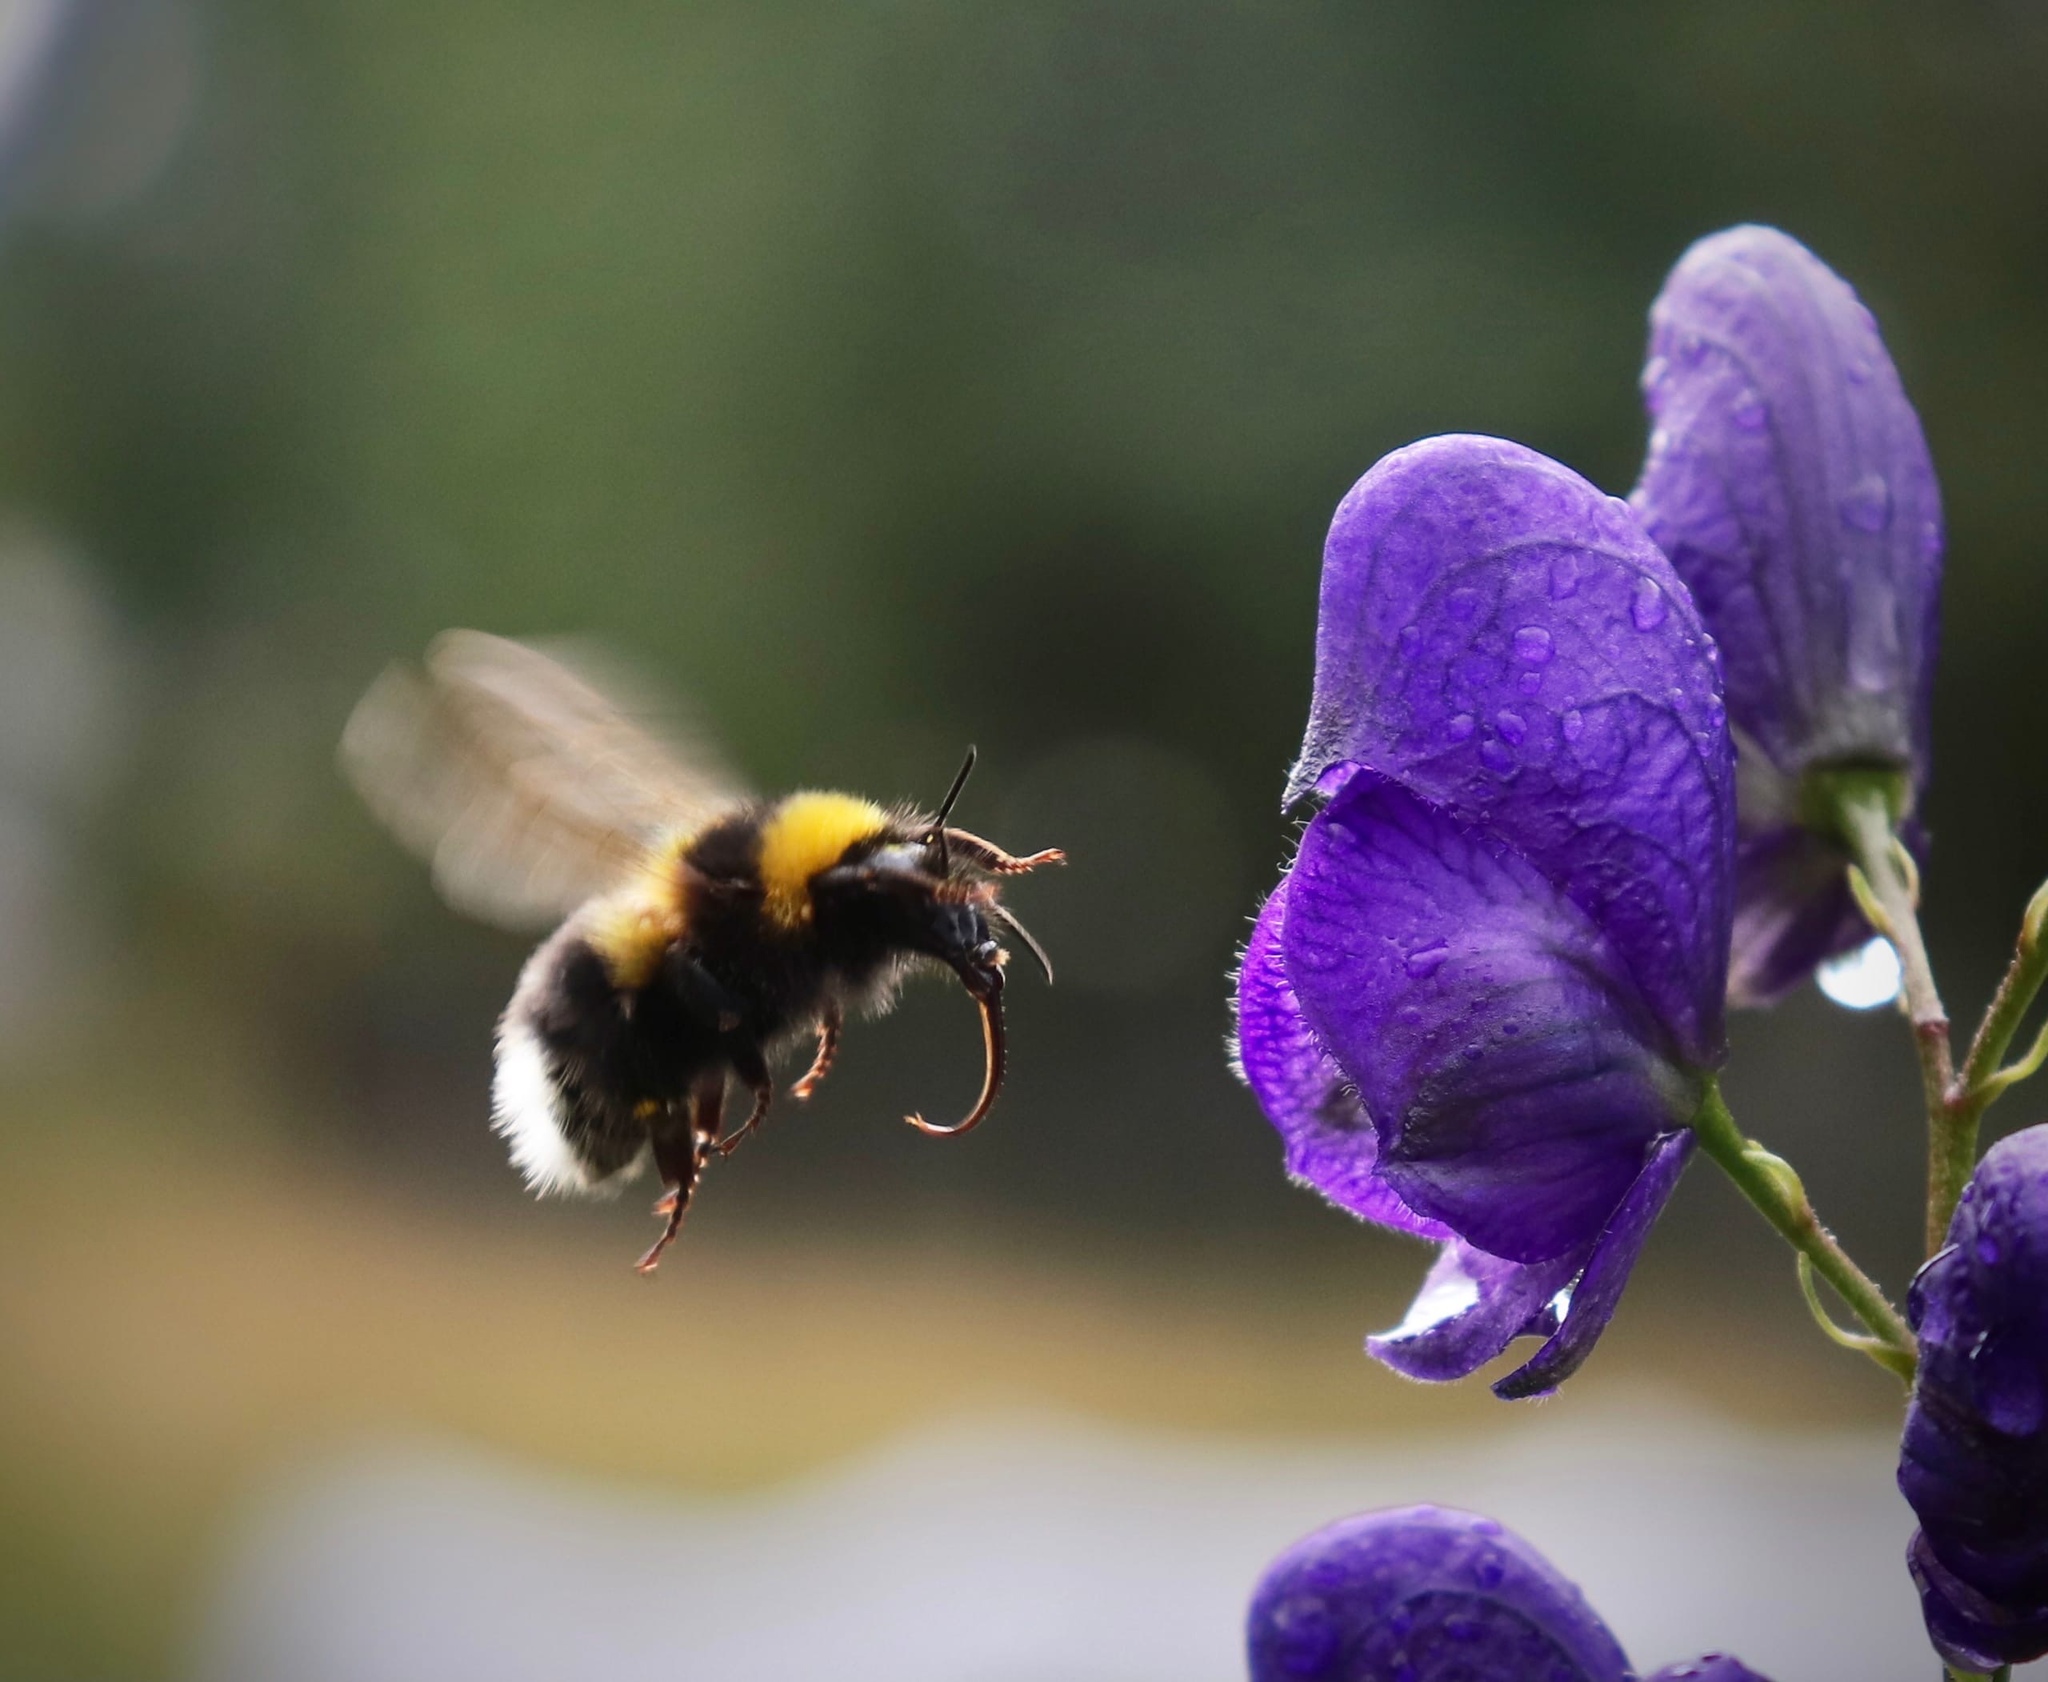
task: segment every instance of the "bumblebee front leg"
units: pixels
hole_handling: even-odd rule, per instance
[[[812,1095],[833,1066],[838,1051],[843,1024],[843,1009],[835,999],[827,1006],[818,1026],[818,1044],[812,1064],[807,1071],[791,1088],[791,1097],[799,1101],[806,1100]]]
[[[652,1139],[655,1165],[666,1189],[652,1211],[667,1222],[661,1235],[636,1264],[636,1271],[646,1276],[655,1271],[665,1250],[676,1239],[704,1167],[716,1145],[722,1122],[724,1082],[722,1078],[701,1084],[690,1094],[686,1124],[671,1111],[658,1122]]]
[[[735,1076],[753,1095],[753,1105],[745,1121],[731,1134],[714,1142],[720,1157],[728,1156],[759,1127],[768,1112],[774,1092],[773,1081],[766,1064],[757,1047],[734,1047],[730,1054]]]
[[[981,869],[993,875],[1012,875],[1026,873],[1041,867],[1065,862],[1065,853],[1058,849],[1048,849],[1021,857],[1010,854],[988,841],[969,832],[949,827],[943,832],[948,846],[960,852]]]

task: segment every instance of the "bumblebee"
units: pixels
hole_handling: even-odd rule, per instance
[[[1004,933],[1029,950],[1051,980],[1046,954],[998,898],[999,879],[1064,861],[1057,849],[1017,857],[949,822],[974,761],[972,749],[935,814],[817,790],[765,802],[747,793],[701,742],[636,716],[591,661],[470,630],[453,630],[431,644],[422,669],[392,666],[353,711],[341,741],[342,767],[381,821],[431,864],[436,885],[454,908],[511,928],[559,922],[527,962],[497,1029],[492,1122],[536,1193],[602,1191],[629,1180],[650,1157],[662,1183],[660,1236],[636,1265],[650,1273],[678,1232],[706,1167],[759,1131],[774,1098],[773,1062],[814,1037],[814,1055],[789,1095],[807,1100],[832,1068],[847,1014],[888,1010],[904,977],[920,968],[952,972],[978,1006],[986,1051],[982,1091],[964,1120],[949,1126],[906,1118],[928,1135],[963,1135],[985,1118],[1004,1082]],[[725,1104],[733,1086],[749,1100],[745,1119],[728,1128]]]

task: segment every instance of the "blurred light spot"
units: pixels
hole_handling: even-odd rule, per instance
[[[10,157],[17,142],[33,127],[58,59],[67,24],[74,20],[79,9],[68,0],[0,0],[0,158]]]
[[[56,81],[47,133],[36,136],[32,194],[38,209],[79,218],[100,218],[125,208],[156,181],[186,132],[199,97],[202,57],[197,21],[186,0],[107,0],[77,7],[77,21],[63,52],[49,55]]]
[[[1879,935],[1853,951],[1823,962],[1816,973],[1821,991],[1836,1004],[1855,1010],[1866,1010],[1893,1002],[1899,994],[1902,980],[1901,964],[1891,944]]]
[[[123,657],[104,602],[79,564],[49,536],[19,527],[0,530],[0,1044],[21,1039],[63,1007],[83,970],[74,862],[76,825],[82,808],[105,785],[122,748]]]
[[[1070,865],[1015,893],[1020,912],[1049,948],[1063,986],[1133,994],[1158,989],[1205,964],[1215,965],[1219,979],[1228,949],[1218,949],[1218,931],[1234,931],[1235,840],[1225,798],[1213,775],[1199,760],[1160,744],[1136,739],[1099,739],[1065,746],[1032,765],[1007,795],[995,839],[1016,850],[1058,845],[1067,852]]]

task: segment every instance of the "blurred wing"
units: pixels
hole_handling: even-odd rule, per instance
[[[339,750],[343,769],[372,810],[405,845],[429,861],[439,891],[457,910],[506,927],[525,928],[556,920],[633,869],[657,837],[698,827],[748,798],[742,786],[673,722],[657,723],[649,707],[628,705],[625,686],[607,672],[602,689],[589,675],[600,664],[588,650],[558,649],[579,668],[529,645],[469,630],[453,630],[430,645],[423,671],[396,664],[376,680],[349,718]]]

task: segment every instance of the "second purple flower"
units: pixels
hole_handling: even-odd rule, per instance
[[[1408,1323],[1368,1347],[1397,1371],[1439,1381],[1469,1374],[1523,1334],[1547,1340],[1532,1360],[1494,1386],[1506,1398],[1547,1393],[1578,1367],[1608,1320],[1637,1255],[1693,1147],[1688,1124],[1721,1053],[1733,881],[1734,789],[1716,653],[1684,586],[1626,506],[1538,453],[1493,438],[1431,438],[1381,460],[1340,504],[1326,548],[1311,721],[1287,797],[1326,800],[1257,923],[1239,980],[1239,1051],[1244,1074],[1286,1143],[1289,1172],[1354,1214],[1443,1244]]]

